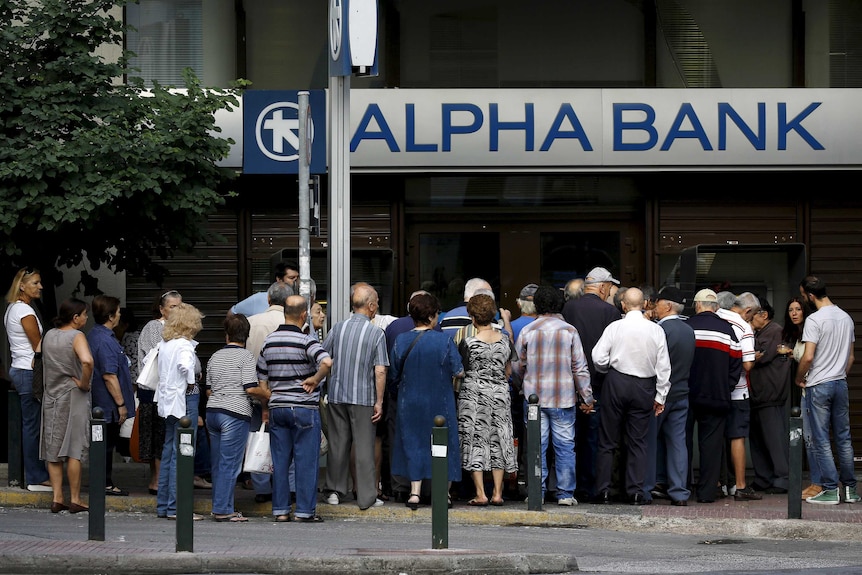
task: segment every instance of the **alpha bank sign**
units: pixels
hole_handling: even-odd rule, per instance
[[[862,89],[778,89],[530,90],[516,89],[486,90],[351,90],[351,167],[366,171],[390,170],[573,169],[671,169],[675,167],[709,167],[726,168],[764,166],[788,167],[862,166]]]

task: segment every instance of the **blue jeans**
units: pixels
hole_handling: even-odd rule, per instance
[[[575,465],[576,461],[575,450],[575,407],[569,408],[540,408],[542,468],[542,484],[543,500],[548,476],[547,459],[546,455],[549,442],[549,438],[553,445],[555,460],[555,471],[557,488],[556,493],[557,500],[572,498],[576,485]],[[525,402],[525,418],[530,410]]]
[[[812,446],[811,431],[812,425],[807,407],[807,398],[809,394],[806,390],[802,390],[802,395],[800,399],[801,414],[803,426],[803,439],[805,447],[806,457],[809,467],[809,477],[811,484],[818,485],[822,485],[822,474],[817,459],[814,454]]]
[[[290,508],[291,483],[289,477],[290,464],[294,462],[296,471],[294,489],[296,496],[295,517],[313,517],[316,511],[321,425],[319,410],[300,407],[278,407],[270,409],[270,439],[273,464],[273,490],[272,513],[276,516],[289,514]]]
[[[643,486],[644,499],[652,500],[651,491],[659,480],[667,483],[668,495],[674,500],[689,500],[690,492],[687,487],[688,469],[688,452],[686,444],[686,425],[689,408],[688,397],[679,400],[666,402],[664,410],[658,417],[651,418],[648,439],[647,473]],[[665,464],[660,466],[659,462]]]
[[[157,516],[176,516],[176,478],[177,431],[180,419],[170,416],[165,419],[165,440],[163,449],[158,483]],[[196,443],[198,409],[200,394],[185,395],[186,403],[186,416],[190,418],[192,422],[191,428],[195,436],[192,443]]]
[[[25,482],[24,489],[29,485],[38,484],[48,481],[49,477],[44,461],[40,460],[39,456],[41,425],[41,403],[33,395],[32,389],[33,377],[33,371],[16,368],[10,368],[9,373],[20,399],[22,418],[22,441]]]
[[[212,513],[219,515],[226,515],[234,512],[234,491],[236,484],[236,480],[242,468],[245,447],[249,432],[249,422],[243,419],[220,412],[208,410],[206,422],[210,437],[211,469],[212,479]]]
[[[808,412],[808,420],[810,424],[809,447],[817,462],[821,473],[821,484],[824,489],[836,489],[839,481],[845,486],[855,487],[857,483],[854,472],[854,456],[850,433],[848,388],[846,380],[836,380],[822,383],[805,389],[804,409]],[[836,451],[838,455],[840,472],[836,467],[830,443],[830,428],[836,445]]]

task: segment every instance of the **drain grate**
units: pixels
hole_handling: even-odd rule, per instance
[[[701,541],[697,544],[710,545],[729,545],[742,544],[747,543],[743,540],[735,539],[714,539],[708,540]]]

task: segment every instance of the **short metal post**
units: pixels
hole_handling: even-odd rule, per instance
[[[193,514],[194,504],[193,491],[195,447],[194,440],[194,431],[191,427],[192,423],[190,417],[184,417],[179,420],[179,426],[176,432],[176,480],[177,502],[176,535],[176,552],[193,552],[194,528]]]
[[[448,451],[448,429],[446,425],[446,420],[443,416],[439,415],[434,418],[434,426],[432,433],[432,549],[448,549],[448,544]]]
[[[8,405],[7,409],[8,421],[8,460],[8,486],[26,489],[23,459],[23,424],[20,397],[15,389],[9,389],[8,394]]]
[[[96,406],[92,411],[89,454],[89,485],[88,540],[105,541],[106,468],[106,438],[105,434],[106,424],[102,408]]]
[[[526,458],[527,466],[528,502],[528,510],[541,512],[543,504],[542,481],[541,426],[539,400],[537,394],[531,394],[528,399],[527,424],[527,454]]]
[[[802,473],[803,433],[801,413],[800,407],[793,406],[791,410],[791,416],[789,420],[789,468],[788,491],[788,518],[801,519],[802,515],[802,503],[800,495],[802,488]]]

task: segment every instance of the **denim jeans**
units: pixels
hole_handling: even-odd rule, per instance
[[[836,489],[839,481],[845,486],[856,487],[856,481],[854,473],[854,456],[850,433],[848,388],[846,380],[836,380],[821,383],[805,389],[805,409],[808,413],[808,420],[810,424],[810,448],[819,465],[821,476],[821,484],[824,489]],[[836,445],[840,471],[836,467],[830,443],[830,428]]]
[[[651,491],[658,482],[667,483],[668,495],[674,500],[689,500],[690,492],[687,487],[688,475],[688,452],[686,444],[686,425],[689,408],[688,397],[679,400],[666,402],[664,410],[658,417],[651,418],[648,439],[647,473],[643,487],[644,499],[652,500]]]
[[[38,484],[48,481],[49,477],[45,464],[39,457],[41,426],[41,403],[32,394],[33,370],[10,368],[9,373],[20,399],[22,418],[22,441],[25,482],[24,489],[29,485]]]
[[[316,508],[319,465],[321,424],[319,410],[300,407],[278,407],[270,409],[270,440],[273,463],[273,491],[272,512],[275,516],[288,514],[290,509],[290,499],[291,485],[289,477],[290,464],[294,462],[296,471],[294,489],[296,496],[295,517],[311,517],[315,515]]]
[[[219,515],[226,515],[234,512],[234,492],[237,478],[242,469],[245,447],[249,432],[249,422],[242,418],[215,411],[208,411],[206,422],[210,438],[211,471],[212,477],[212,513]]]
[[[576,461],[575,450],[575,407],[569,408],[540,408],[542,468],[542,485],[543,499],[547,483],[548,474],[547,459],[547,451],[550,438],[554,450],[556,483],[557,482],[556,499],[572,498],[576,487],[575,465]],[[525,402],[525,415],[530,411]]]
[[[803,426],[803,439],[805,447],[806,457],[809,467],[809,475],[810,483],[816,485],[822,485],[822,475],[819,464],[812,447],[811,430],[812,425],[807,406],[807,398],[810,394],[805,391],[807,390],[802,390],[800,400],[801,414]]]
[[[179,419],[170,415],[165,420],[165,440],[162,455],[158,484],[157,507],[157,516],[176,516],[176,484],[177,430],[179,426]],[[186,416],[192,420],[191,428],[194,435],[192,443],[196,444],[197,422],[200,394],[185,395],[186,403]]]

